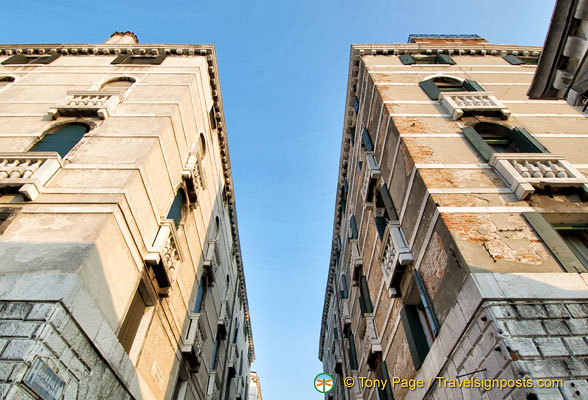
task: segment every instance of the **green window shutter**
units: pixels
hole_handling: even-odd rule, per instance
[[[154,57],[150,64],[155,65],[159,65],[164,61],[167,56],[167,54],[161,54],[155,57]]]
[[[476,81],[472,80],[467,80],[467,79],[463,81],[463,86],[466,91],[485,91]]]
[[[390,378],[385,360],[382,360],[378,372],[378,379],[384,382],[389,382],[386,384],[384,389],[378,387],[378,396],[379,400],[394,400],[393,392],[392,389],[392,385],[388,383],[390,383]]]
[[[454,60],[449,55],[445,54],[437,54],[435,61],[436,64],[448,64],[452,65],[456,64]]]
[[[355,347],[354,337],[353,333],[350,333],[349,336],[349,352],[348,350],[350,369],[353,370],[357,370],[358,366],[357,355]]]
[[[383,217],[377,216],[379,217],[374,217],[374,221],[378,232],[378,235],[381,241],[383,240],[387,223],[386,219]]]
[[[415,269],[414,272],[413,277],[422,303],[425,310],[426,316],[434,336],[437,337],[439,333],[440,325],[437,318],[431,302],[419,272]]]
[[[7,59],[2,62],[3,65],[16,64],[26,64],[28,63],[28,59],[26,56],[17,54]]]
[[[405,54],[401,55],[399,55],[399,58],[403,65],[410,65],[415,64],[415,62],[411,55]]]
[[[431,100],[438,100],[439,96],[441,92],[440,90],[435,84],[432,79],[430,79],[423,81],[419,82],[419,85],[421,88],[427,95]]]
[[[405,305],[401,311],[401,318],[404,330],[406,335],[409,348],[413,361],[414,366],[417,371],[420,368],[429,351],[429,347],[421,324],[419,319],[417,307],[414,305]]]
[[[484,159],[485,161],[489,161],[491,156],[494,151],[480,136],[473,127],[468,127],[461,128],[464,135]]]
[[[341,276],[342,287],[341,294],[341,298],[343,299],[347,299],[348,297],[348,290],[346,276],[347,275],[343,274]]]
[[[562,266],[565,271],[570,272],[588,272],[588,269],[582,264],[560,236],[540,212],[527,212],[522,214],[541,238],[545,244],[551,251],[554,256]]]
[[[549,153],[549,150],[546,148],[536,139],[527,131],[523,128],[515,128],[510,131],[509,137],[509,141],[515,148],[521,152],[526,153]]]
[[[353,214],[350,218],[350,221],[351,239],[357,239],[358,235],[356,221],[354,216]]]
[[[126,54],[121,54],[112,61],[111,64],[126,64],[130,63],[131,57],[130,55]]]
[[[367,282],[366,276],[362,276],[360,280],[360,294],[363,299],[364,307],[365,305],[365,313],[371,313],[373,312],[373,308],[369,292],[369,288]]]
[[[389,220],[399,220],[396,209],[388,189],[386,183],[383,183],[379,189],[380,195],[384,204]]]
[[[502,57],[511,64],[513,65],[517,65],[524,64],[524,62],[517,57],[513,55],[509,55]]]
[[[364,146],[366,151],[373,151],[374,147],[369,132],[367,128],[364,128],[362,132],[362,138]]]
[[[54,52],[47,56],[41,56],[38,58],[34,59],[29,63],[34,64],[49,64],[58,58],[59,58],[59,54],[55,52]]]

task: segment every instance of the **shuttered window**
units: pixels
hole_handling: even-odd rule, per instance
[[[358,235],[357,227],[356,222],[354,215],[351,215],[350,220],[350,228],[351,234],[350,238],[353,239],[357,239]]]
[[[539,60],[539,56],[520,56],[508,55],[503,57],[508,62],[513,65],[537,65]]]
[[[366,313],[373,313],[373,308],[369,292],[369,288],[368,286],[366,277],[362,276],[360,280],[360,297],[359,299],[362,316]]]
[[[399,219],[397,213],[395,206],[392,199],[386,183],[383,183],[379,190],[379,196],[381,199],[385,208],[388,219],[395,221]]]
[[[447,64],[452,65],[456,64],[454,60],[447,54],[425,55],[415,55],[413,56],[406,54],[398,56],[403,65],[424,64]]]
[[[419,317],[417,307],[416,305],[405,305],[401,311],[401,318],[415,369],[419,370],[429,350],[429,346],[426,339]]]
[[[45,134],[40,141],[35,144],[29,151],[56,152],[63,158],[81,139],[89,130],[89,126],[82,124],[69,124],[60,126],[57,130]]]
[[[343,299],[347,299],[348,297],[348,290],[346,276],[347,275],[343,274],[341,276],[341,284],[342,288],[340,292],[341,298]]]
[[[358,366],[357,355],[355,345],[354,337],[353,333],[350,333],[348,338],[349,342],[349,347],[348,351],[350,368],[352,370],[358,370]]]
[[[122,346],[127,353],[129,353],[138,331],[141,321],[146,310],[146,305],[141,295],[139,290],[137,290],[132,300],[124,320],[119,331],[118,338]]]
[[[584,264],[582,260],[588,250],[576,247],[582,245],[581,237],[561,232],[570,239],[566,242],[562,237],[546,219],[541,213],[535,212],[522,213],[525,218],[533,228],[537,234],[543,241],[561,265],[564,270],[568,272],[579,272],[583,273],[588,272],[588,264]],[[584,240],[584,247],[588,243]],[[571,237],[576,236],[576,238]]]
[[[459,81],[451,77],[439,76],[423,81],[419,82],[419,85],[431,100],[438,100],[441,92],[451,92],[474,91],[485,91],[476,81],[470,80]]]
[[[48,55],[15,55],[7,59],[2,62],[3,65],[20,64],[49,64],[61,56],[55,52]]]
[[[152,65],[160,65],[168,55],[164,54],[153,56],[136,56],[129,54],[124,54],[115,58],[110,64],[129,64]]]
[[[366,151],[373,151],[374,149],[373,143],[371,137],[367,128],[364,128],[362,132],[362,142]]]
[[[383,382],[387,383],[383,390],[380,386],[378,389],[378,400],[394,400],[391,382],[387,367],[385,360],[383,360],[380,365],[377,372],[378,379]]]

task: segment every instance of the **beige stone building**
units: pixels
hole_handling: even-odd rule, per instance
[[[262,400],[262,397],[260,381],[257,373],[253,371],[252,371],[250,375],[250,383],[249,398],[246,400]]]
[[[325,372],[334,376],[333,390],[326,394],[327,399],[578,399],[588,395],[588,123],[581,106],[573,106],[560,99],[532,100],[527,95],[542,48],[492,44],[475,35],[411,35],[407,44],[353,45],[351,51],[331,257],[324,305],[319,354]],[[365,378],[388,380],[383,390],[365,384]],[[353,378],[354,385],[343,384],[347,377]],[[508,386],[500,389],[500,379]]]
[[[103,44],[0,45],[0,397],[11,399],[246,399],[254,351],[239,239],[229,155],[215,50],[212,45],[139,44],[134,34],[117,32]]]

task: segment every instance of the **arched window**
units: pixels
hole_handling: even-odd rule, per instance
[[[183,189],[178,189],[178,190],[170,208],[168,214],[166,218],[174,221],[176,228],[178,227],[183,215],[184,206],[185,202],[185,194]]]
[[[62,158],[73,148],[90,129],[88,125],[80,123],[70,123],[72,124],[61,125],[48,131],[42,136],[41,140],[34,145],[29,151],[57,152]]]
[[[431,100],[438,100],[441,92],[453,92],[476,91],[485,91],[476,81],[464,79],[464,80],[455,77],[441,75],[419,82],[419,85]]]
[[[193,312],[196,313],[200,313],[202,309],[202,307],[206,294],[207,281],[205,276],[202,276],[198,290],[194,306]]]
[[[133,85],[137,81],[133,78],[124,76],[125,77],[119,77],[112,79],[108,80],[107,82],[102,85],[100,90],[104,91],[117,90],[124,91]]]
[[[199,139],[200,151],[201,157],[204,158],[206,154],[206,141],[203,133],[200,133]]]
[[[15,78],[10,76],[4,76],[0,77],[0,89],[15,81]]]

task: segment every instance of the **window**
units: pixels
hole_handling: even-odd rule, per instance
[[[362,276],[360,279],[360,293],[359,302],[362,315],[369,313],[373,313],[373,308],[370,295],[366,277]]]
[[[71,124],[61,125],[48,131],[43,135],[41,140],[34,145],[29,151],[57,152],[62,158],[73,148],[90,129],[88,125],[79,123],[73,123]]]
[[[180,369],[172,397],[172,400],[184,400],[186,397],[188,386],[188,380],[189,376],[180,366]]]
[[[129,77],[120,77],[109,80],[101,86],[100,91],[110,91],[115,90],[124,91],[133,85],[137,81],[133,78]]]
[[[399,218],[394,204],[386,184],[384,182],[376,193],[376,197],[374,219],[380,240],[383,240],[388,220],[397,221]]]
[[[204,158],[206,154],[206,141],[205,137],[203,133],[200,133],[199,138],[200,154],[202,158]]]
[[[588,272],[588,225],[577,223],[563,223],[551,224],[541,213],[535,212],[528,212],[523,214],[527,221],[550,250],[565,271],[569,272],[582,273]]]
[[[200,283],[194,305],[193,312],[194,313],[196,314],[201,312],[206,295],[206,291],[207,285],[206,276],[203,275],[200,281]]]
[[[154,303],[149,295],[145,284],[141,281],[138,288],[135,292],[118,334],[118,339],[125,350],[130,356],[132,352],[137,355],[139,346],[134,346],[137,337],[143,337],[147,330],[148,326],[148,318],[152,313]],[[135,347],[137,348],[135,352]]]
[[[351,236],[350,234],[350,239],[357,239],[358,235],[357,227],[356,222],[354,215],[351,215],[349,224],[350,226]]]
[[[349,366],[351,370],[357,370],[358,368],[357,354],[356,351],[354,337],[353,333],[350,333],[348,338],[349,342],[348,354],[349,358]]]
[[[454,60],[447,54],[423,55],[410,55],[407,54],[399,56],[400,60],[404,65],[422,64],[448,64],[452,65],[456,64]]]
[[[123,54],[114,59],[110,64],[128,64],[151,65],[160,65],[167,56],[166,54],[158,55],[141,55]]]
[[[10,222],[15,216],[18,211],[18,209],[8,208],[0,208],[0,235],[4,232],[10,223]]]
[[[485,91],[476,81],[470,80],[462,80],[458,78],[446,76],[436,76],[424,81],[419,82],[419,85],[431,100],[438,100],[441,92],[454,92],[477,91]]]
[[[365,151],[372,151],[374,150],[374,146],[371,137],[367,128],[364,128],[362,132],[362,143],[365,149]]]
[[[170,208],[166,218],[173,220],[177,229],[182,219],[184,210],[185,199],[185,195],[183,189],[178,189],[178,190]]]
[[[392,385],[388,384],[391,383],[385,360],[383,360],[377,370],[377,378],[383,382],[388,382],[383,389],[380,387],[378,387],[378,400],[394,400],[393,392],[392,389]]]
[[[340,295],[342,299],[347,299],[348,297],[348,291],[346,275],[342,273],[341,278],[341,284],[342,288],[340,292]]]
[[[539,56],[522,56],[508,55],[503,57],[508,62],[513,65],[537,65],[539,61]]]
[[[216,370],[217,362],[218,364],[219,352],[219,348],[221,344],[221,335],[217,334],[213,350],[211,362],[211,366],[210,370],[212,371]]]
[[[48,64],[52,62],[60,56],[58,53],[55,52],[48,55],[28,55],[18,54],[11,57],[7,59],[2,62],[3,65],[18,64]]]
[[[425,288],[420,276],[419,272],[415,270],[413,277],[413,285],[412,289],[407,296],[405,304],[401,312],[401,317],[415,369],[419,369],[428,353],[439,330],[439,324]]]
[[[486,161],[489,161],[492,154],[496,152],[503,153],[515,153],[519,152],[526,153],[549,153],[549,151],[527,131],[522,128],[510,128],[503,125],[487,122],[480,122],[471,126],[461,128],[464,135]]]
[[[15,78],[10,76],[4,76],[0,77],[0,89],[15,81]]]

